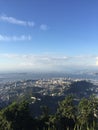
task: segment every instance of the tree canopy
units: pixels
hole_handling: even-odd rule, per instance
[[[65,99],[59,102],[58,105],[57,111],[55,114],[51,114],[49,113],[49,109],[47,106],[43,106],[41,107],[42,113],[43,114],[38,117],[35,118],[30,114],[33,113],[33,109],[32,112],[30,111],[29,106],[30,105],[27,101],[23,101],[19,103],[15,102],[12,103],[12,104],[5,108],[0,111],[0,130],[97,130],[98,128],[98,99],[94,96],[89,97],[91,98],[82,98],[76,105],[75,100],[76,99],[72,96],[70,95],[66,97],[65,98]]]

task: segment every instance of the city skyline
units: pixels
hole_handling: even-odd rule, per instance
[[[98,50],[97,52],[98,44],[98,5],[98,0],[91,1],[93,0],[55,0],[51,1],[47,0],[28,0],[30,1],[24,0],[11,0],[7,1],[5,0],[1,0],[0,3],[0,72],[7,71],[56,71],[79,70],[86,69],[90,70],[95,69],[97,70],[98,66]]]

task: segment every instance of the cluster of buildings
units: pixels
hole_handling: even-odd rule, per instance
[[[70,88],[70,85],[74,82],[82,81],[80,79],[72,80],[74,79],[66,78],[51,78],[53,79],[49,79],[45,80],[47,79],[30,80],[13,81],[13,82],[0,83],[0,106],[1,108],[6,105],[13,101],[23,97],[26,96],[31,96],[32,99],[34,99],[34,94],[39,94],[43,96],[43,95],[56,96],[64,96],[66,91]],[[97,91],[98,91],[97,87],[96,90]]]

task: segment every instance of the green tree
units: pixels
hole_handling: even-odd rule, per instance
[[[63,101],[59,102],[59,106],[57,110],[57,113],[63,117],[67,117],[67,118],[75,120],[76,118],[76,106],[74,104],[74,100],[73,96],[70,95],[66,97]]]
[[[72,127],[73,128],[75,124],[76,120],[76,114],[77,110],[76,112],[76,106],[74,104],[74,100],[73,96],[70,95],[66,97],[63,101],[59,102],[59,106],[57,110],[57,114],[59,117],[59,121],[61,125],[62,129],[62,130],[67,128],[71,128]]]
[[[30,116],[28,104],[27,102],[23,102],[18,104],[18,103],[15,102],[13,103],[9,106],[1,111],[0,125],[0,127],[1,125],[0,130],[4,129],[2,130],[29,130],[27,129],[32,130],[33,124],[33,120],[31,116]]]
[[[81,102],[80,100],[78,108],[79,112],[78,110],[79,114],[78,117],[79,125],[81,128],[82,129],[88,129],[86,128],[90,129],[91,128],[95,130],[97,129],[97,125],[98,121],[97,123],[98,118],[97,114],[98,110],[98,99],[97,99],[93,96],[88,99],[85,98],[81,99]]]

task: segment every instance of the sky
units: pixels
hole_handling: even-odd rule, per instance
[[[58,71],[79,70],[84,70],[86,69],[91,70],[93,69],[98,70],[98,0],[0,0],[0,72],[14,71],[18,72],[19,71],[25,71],[23,72],[30,71]]]

